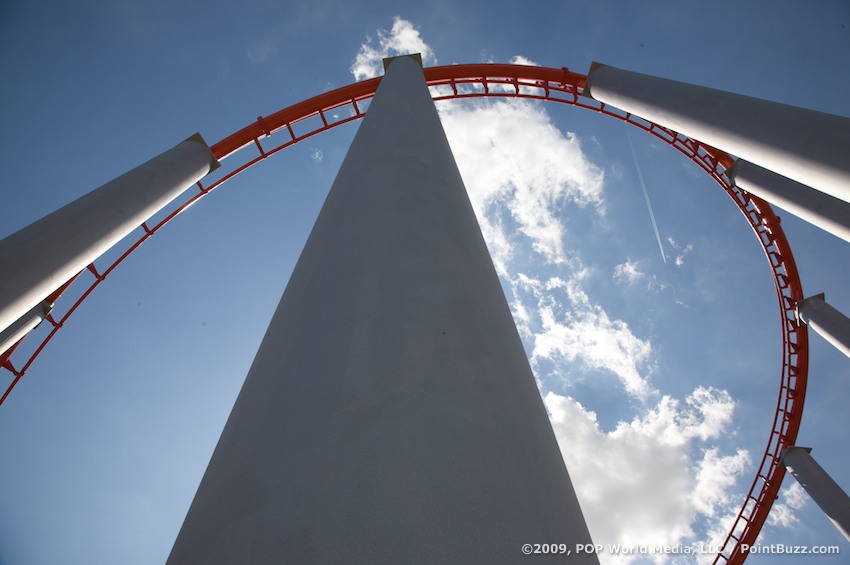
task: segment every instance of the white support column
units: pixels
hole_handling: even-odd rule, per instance
[[[171,149],[0,241],[0,331],[9,327],[94,260],[218,165],[211,151],[198,133]]]
[[[747,192],[753,194],[838,237],[850,242],[850,203],[844,201],[787,178],[778,174],[740,159],[726,172],[736,185]]]
[[[52,304],[45,300],[38,304],[23,316],[4,330],[0,331],[0,357],[4,353],[19,341],[28,333],[35,328],[45,319],[52,309]]]
[[[850,122],[850,118],[829,114],[623,70],[594,62],[588,74],[585,94],[596,100],[609,104],[717,148],[850,203]]]
[[[169,557],[168,564],[296,563],[513,564],[524,562],[582,564],[599,562],[594,554],[576,555],[576,544],[592,543],[510,312],[418,62],[409,57],[393,58],[343,163],[270,324]],[[523,544],[564,543],[573,555],[524,555]]]
[[[786,449],[781,462],[795,478],[818,505],[847,540],[850,541],[850,498],[841,488],[810,455],[811,448],[793,446]]]
[[[850,358],[850,319],[832,306],[825,302],[824,294],[818,294],[797,303],[797,318],[814,330],[843,353]]]

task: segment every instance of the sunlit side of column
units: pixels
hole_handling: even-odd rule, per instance
[[[850,318],[825,302],[823,293],[808,298],[797,303],[797,313],[798,319],[813,329],[843,353],[850,358]]]
[[[115,244],[217,166],[217,161],[200,135],[196,134],[169,150],[0,241],[0,330],[6,329]]]
[[[850,203],[850,118],[816,111],[624,70],[594,62],[588,74],[585,95],[675,131]]]
[[[782,463],[818,505],[847,540],[850,541],[850,498],[841,488],[811,456],[809,448],[793,446],[786,449],[782,459]]]
[[[739,159],[726,173],[738,187],[846,241],[850,242],[850,203],[846,202],[753,164]]]

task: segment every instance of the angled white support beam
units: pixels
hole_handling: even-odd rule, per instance
[[[738,187],[838,237],[850,242],[850,203],[844,201],[739,158],[726,172]]]
[[[168,565],[256,563],[381,563],[434,564],[599,563],[594,553],[576,555],[576,545],[592,542],[500,284],[419,65],[412,57],[393,58],[341,167],[270,324],[168,559]],[[557,539],[574,554],[525,555],[522,545]]]
[[[628,71],[594,62],[587,76],[586,95],[678,132],[850,203],[850,118],[825,113]]]
[[[8,350],[45,319],[52,309],[52,305],[47,301],[42,301],[20,318],[5,329],[0,332],[0,356]]]
[[[811,448],[792,446],[785,450],[781,462],[812,498],[846,539],[850,542],[850,498],[844,491],[810,455]]]
[[[844,354],[850,357],[850,319],[832,306],[825,302],[825,297],[822,293],[798,302],[796,306],[798,319],[813,329]]]
[[[211,151],[198,133],[169,150],[0,241],[0,332],[12,325],[97,258],[218,165]]]

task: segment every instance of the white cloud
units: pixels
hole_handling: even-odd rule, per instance
[[[739,496],[734,503],[730,503],[720,517],[716,517],[708,526],[701,540],[706,546],[712,546],[716,548],[724,542],[732,528],[736,523],[740,509],[741,498],[743,498],[743,492]],[[697,562],[701,565],[714,565],[715,553],[706,553],[698,556]],[[740,525],[738,533],[740,535]],[[733,539],[730,543],[734,543]]]
[[[560,214],[566,205],[593,206],[597,212],[602,213],[603,172],[585,157],[579,141],[573,134],[562,134],[551,122],[547,113],[533,104],[518,100],[492,102],[440,104],[442,122],[483,231],[500,274],[506,275],[505,265],[512,255],[512,246],[499,215],[499,210],[506,209],[520,232],[532,242],[533,249],[549,263],[560,264],[567,262],[563,239],[565,231]]]
[[[509,61],[511,64],[531,66],[541,66],[535,62],[528,58],[521,55],[516,55]]]
[[[498,271],[506,276],[505,263],[512,257],[513,246],[503,223],[507,219],[517,222],[520,232],[532,241],[533,249],[551,263],[566,263],[563,245],[564,228],[558,214],[568,201],[581,206],[594,205],[598,212],[602,212],[603,172],[584,156],[578,139],[572,134],[563,134],[553,126],[547,113],[539,107],[520,100],[509,101],[468,103],[454,102],[440,104],[441,119]],[[382,58],[393,55],[420,52],[426,65],[436,64],[436,55],[411,22],[396,16],[390,31],[379,29],[376,41],[369,37],[361,47],[350,70],[358,80],[378,76],[382,69]],[[518,55],[511,59],[513,63],[534,65],[534,61]],[[509,218],[502,218],[494,211],[501,208],[508,209]]]
[[[641,283],[646,289],[656,291],[663,291],[669,288],[667,284],[659,282],[658,278],[655,274],[651,274],[641,271],[639,262],[628,259],[623,263],[616,265],[614,269],[613,280],[620,285],[631,286]]]
[[[800,510],[805,506],[808,500],[808,495],[799,483],[795,481],[780,493],[780,502],[775,503],[772,508],[767,521],[770,526],[789,527],[799,524],[800,520],[795,516],[795,510]]]
[[[425,67],[433,65],[437,62],[432,49],[424,41],[415,27],[411,22],[395,16],[391,30],[378,29],[377,34],[377,44],[373,38],[367,36],[366,42],[361,45],[358,53],[350,69],[356,80],[363,80],[379,76],[383,70],[382,60],[387,57],[416,53],[421,53]]]
[[[676,253],[676,256],[673,262],[679,267],[683,266],[685,262],[685,258],[693,251],[693,247],[690,243],[684,246],[679,245],[673,238],[669,237],[667,239],[669,244]]]
[[[627,259],[627,261],[615,267],[614,276],[614,280],[619,283],[626,284],[634,284],[645,278],[646,274],[640,271],[638,263]]]
[[[683,403],[668,396],[663,397],[645,416],[622,422],[612,431],[606,432],[601,429],[594,412],[587,410],[574,399],[550,392],[544,398],[559,443],[595,544],[670,545],[693,542],[697,536],[693,526],[700,517],[712,517],[725,511],[730,499],[729,491],[748,460],[748,454],[742,450],[731,456],[721,456],[715,447],[699,452],[698,444],[719,436],[731,423],[734,403],[726,392],[699,387]],[[630,557],[600,554],[602,563],[629,563]]]
[[[625,321],[612,318],[600,305],[592,303],[588,295],[581,286],[581,270],[568,282],[558,278],[549,279],[545,284],[530,277],[519,278],[513,288],[515,299],[524,293],[531,294],[536,301],[535,310],[536,318],[526,324],[526,332],[532,336],[533,345],[531,359],[532,366],[537,368],[542,359],[564,364],[578,363],[593,369],[607,370],[615,374],[623,385],[626,393],[643,401],[656,392],[641,374],[641,367],[648,363],[652,350],[650,342],[636,337]]]
[[[716,517],[719,511],[734,505],[740,501],[730,496],[730,491],[735,485],[736,477],[743,475],[751,461],[749,454],[746,450],[738,449],[735,455],[727,456],[721,456],[717,448],[711,448],[704,451],[704,456],[696,477],[696,483],[690,498],[690,504],[700,513],[708,517]]]
[[[323,159],[323,153],[320,149],[316,148],[312,148],[311,153],[310,155],[313,160],[317,162],[321,162]]]

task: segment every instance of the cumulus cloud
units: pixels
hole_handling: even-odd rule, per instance
[[[451,102],[439,104],[441,119],[498,271],[506,277],[505,263],[512,257],[513,247],[504,224],[509,220],[518,224],[519,232],[531,240],[534,249],[549,263],[566,263],[563,243],[564,229],[559,213],[567,203],[595,207],[597,212],[602,213],[603,171],[586,158],[575,135],[561,133],[552,123],[547,113],[538,106],[519,100],[494,102]],[[434,51],[422,38],[414,24],[397,16],[390,30],[378,29],[375,39],[369,37],[361,47],[350,70],[357,80],[378,76],[382,70],[382,59],[389,56],[415,52],[421,52],[425,66],[437,63]],[[518,55],[510,61],[516,64],[535,65],[534,61]],[[509,218],[501,217],[497,210],[508,210]]]
[[[322,151],[320,149],[316,148],[312,148],[311,151],[310,155],[313,160],[317,162],[321,162],[322,161],[324,156]]]
[[[497,102],[461,103],[445,103],[440,106],[442,122],[495,263],[501,275],[508,274],[505,266],[512,256],[513,248],[498,211],[507,210],[519,233],[531,240],[533,249],[548,263],[559,264],[568,263],[563,241],[565,228],[561,219],[563,209],[570,204],[585,207],[590,206],[601,214],[604,173],[583,154],[579,139],[571,133],[563,134],[552,123],[547,113],[539,107],[525,101],[511,100]]]
[[[715,446],[704,451],[703,459],[698,469],[695,484],[689,500],[697,512],[712,518],[716,517],[719,511],[739,502],[728,495],[735,485],[736,478],[744,474],[747,467],[752,462],[749,454],[746,450],[738,449],[734,455],[722,456]]]
[[[350,70],[357,81],[379,76],[383,71],[382,60],[387,57],[416,53],[420,53],[426,66],[434,65],[437,61],[432,49],[424,42],[415,26],[409,21],[397,16],[393,20],[392,28],[388,31],[384,29],[378,29],[376,38],[367,36],[365,43],[361,45]]]
[[[646,274],[640,271],[638,263],[627,259],[627,261],[615,267],[614,276],[614,280],[619,283],[628,285],[637,283],[646,277]]]
[[[712,517],[725,511],[730,502],[728,490],[742,472],[749,458],[745,450],[724,457],[714,447],[701,451],[697,448],[706,440],[718,437],[731,423],[735,404],[725,391],[699,387],[682,402],[665,395],[645,416],[620,423],[614,430],[607,432],[602,429],[595,414],[570,397],[550,392],[544,398],[559,443],[595,543],[634,545],[673,545],[695,541],[694,522],[701,517]],[[603,563],[628,563],[631,557],[600,554]]]
[[[542,281],[523,275],[517,278],[513,288],[515,298],[514,305],[522,294],[535,298],[534,317],[525,309],[525,332],[531,336],[533,346],[531,354],[531,365],[537,369],[541,360],[584,365],[590,368],[607,370],[616,375],[622,384],[626,393],[643,401],[656,392],[651,386],[648,379],[641,374],[641,367],[647,364],[652,351],[651,342],[637,338],[625,321],[611,317],[601,305],[593,303],[581,284],[582,270],[568,281],[555,277]]]
[[[512,64],[520,65],[533,66],[539,66],[539,64],[535,62],[528,58],[521,55],[517,55],[513,57],[508,61]]]
[[[808,495],[799,483],[795,481],[780,493],[780,502],[775,503],[772,508],[767,521],[770,526],[790,527],[800,523],[800,519],[795,516],[795,511],[803,508],[806,504],[808,500]]]

